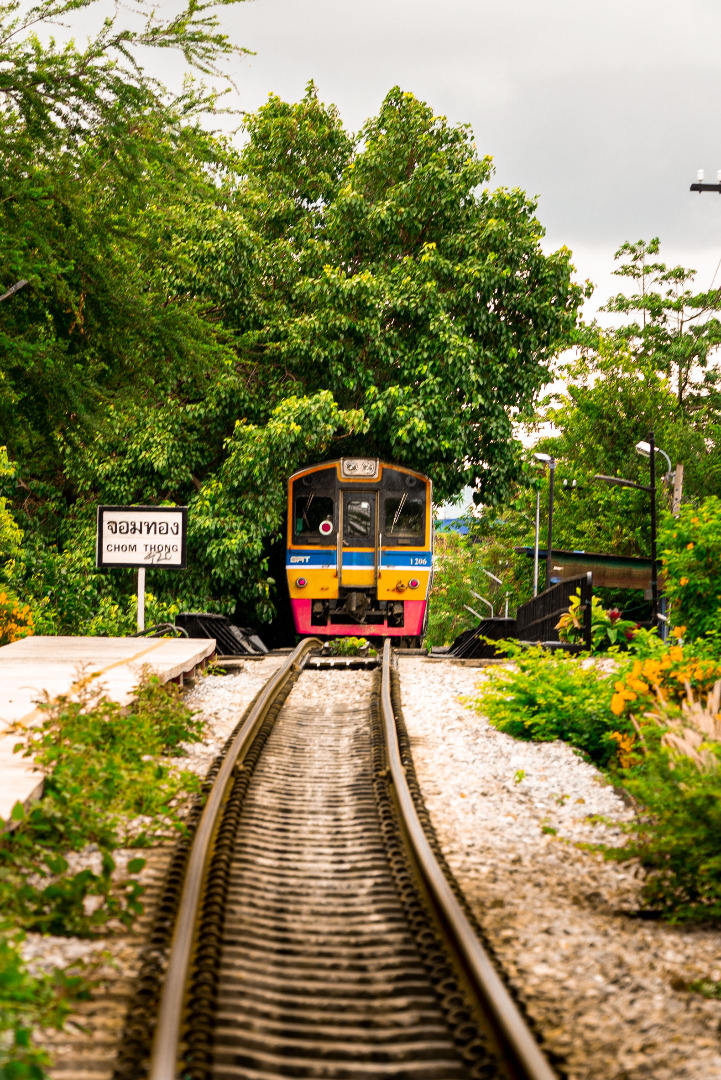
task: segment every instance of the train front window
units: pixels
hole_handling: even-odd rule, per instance
[[[423,539],[425,531],[425,499],[417,497],[410,497],[405,493],[398,495],[388,495],[385,500],[384,527],[383,531],[384,541],[396,540],[400,542],[409,542]]]
[[[330,537],[334,530],[334,500],[330,497],[311,492],[295,498],[295,535],[302,538],[317,537]]]
[[[374,523],[373,518],[373,502],[370,498],[346,497],[344,509],[344,538],[350,541],[370,538]]]

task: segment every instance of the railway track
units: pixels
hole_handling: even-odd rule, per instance
[[[344,674],[357,691],[344,701],[318,699],[311,689],[326,673],[301,673],[317,641],[303,641],[264,689],[230,743],[204,807],[189,854],[148,1069],[149,1080],[273,1080],[280,1077],[349,1079],[383,1077],[405,1080],[557,1080],[477,937],[420,821],[419,795],[405,779],[412,771],[407,745],[399,744],[392,699],[390,643],[386,644],[380,670]]]

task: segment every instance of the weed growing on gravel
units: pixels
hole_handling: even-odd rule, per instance
[[[701,994],[705,997],[712,999],[721,999],[721,983],[710,979],[699,979],[691,982],[688,987],[690,991]]]
[[[131,706],[125,711],[93,689],[89,679],[80,679],[74,695],[42,703],[42,722],[24,732],[17,749],[32,757],[45,775],[44,797],[26,810],[16,803],[10,823],[0,822],[0,907],[4,921],[0,928],[0,1080],[34,1080],[43,1076],[44,1055],[33,1045],[28,1031],[35,1025],[61,1027],[71,1005],[83,991],[83,980],[57,970],[46,976],[29,975],[22,962],[20,948],[24,930],[59,935],[94,936],[107,924],[130,925],[142,909],[142,887],[137,878],[146,861],[142,858],[129,859],[123,875],[118,874],[114,854],[119,847],[151,842],[156,834],[182,828],[181,808],[190,793],[199,790],[196,775],[172,767],[165,757],[182,753],[181,743],[200,740],[202,724],[180,700],[178,687],[150,678],[144,679]],[[146,823],[140,837],[133,819],[141,815]]]
[[[190,790],[197,790],[197,777],[165,764],[162,756],[200,737],[200,724],[179,698],[178,688],[151,678],[141,683],[134,703],[125,711],[82,680],[76,697],[63,696],[42,704],[43,721],[25,732],[21,748],[45,774],[44,797],[25,810],[17,803],[12,814],[14,828],[0,837],[0,906],[24,929],[57,934],[87,934],[114,917],[130,924],[140,908],[138,883],[130,879],[142,869],[143,859],[131,860],[128,868],[130,880],[115,886],[113,850],[126,844],[140,844],[130,831],[133,818],[141,816],[156,823],[148,827],[139,842],[149,842],[157,830],[182,826],[177,807]],[[84,852],[79,870],[77,857],[67,855]]]
[[[364,637],[336,637],[327,642],[325,647],[328,653],[333,656],[376,656],[377,652]]]
[[[0,924],[0,1079],[5,1080],[39,1080],[46,1076],[45,1068],[50,1062],[46,1052],[33,1043],[32,1030],[39,1027],[61,1029],[77,1002],[89,999],[90,987],[84,976],[71,970],[56,969],[48,973],[34,974],[29,972],[22,958],[20,948],[24,935],[6,924]]]
[[[624,846],[603,848],[606,858],[621,860],[637,859],[645,870],[642,901],[671,921],[721,919],[721,665],[703,645],[664,645],[645,636],[637,653],[612,655],[614,669],[579,658],[512,646],[514,667],[491,669],[470,705],[487,715],[494,726],[516,737],[541,741],[562,739],[580,751],[634,796],[640,808],[634,820],[625,827],[630,836]]]

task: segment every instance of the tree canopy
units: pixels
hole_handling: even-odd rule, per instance
[[[554,433],[543,435],[534,447],[556,457],[553,547],[647,557],[650,553],[650,516],[647,492],[608,486],[593,479],[596,474],[620,476],[644,485],[649,483],[649,464],[634,448],[653,429],[656,442],[673,462],[684,464],[683,499],[691,506],[721,493],[721,406],[718,347],[721,342],[721,289],[694,290],[695,271],[661,262],[659,240],[623,244],[614,255],[619,264],[616,272],[632,289],[612,297],[601,310],[619,317],[616,326],[602,327],[596,322],[578,327],[575,352],[559,371],[565,387],[539,403],[531,428],[537,432],[550,422]],[[545,544],[548,475],[535,465],[529,453],[523,481],[503,506],[486,514],[478,529],[485,536],[502,537],[508,548],[533,542],[536,489],[542,488],[541,544]],[[659,514],[669,511],[672,485],[664,483],[667,462],[658,454],[656,464]]]
[[[190,568],[180,579],[152,571],[150,588],[202,606],[241,607],[267,619],[275,599],[267,551],[282,529],[285,477],[301,464],[339,455],[367,452],[429,472],[441,500],[476,479],[486,501],[501,499],[519,472],[519,447],[512,437],[514,419],[528,411],[548,377],[551,360],[570,341],[583,291],[571,282],[570,252],[543,253],[535,203],[519,190],[492,189],[490,158],[478,156],[469,127],[450,123],[412,95],[395,87],[356,137],[345,130],[335,107],[323,105],[312,83],[299,103],[273,97],[247,120],[241,149],[207,128],[216,99],[197,86],[171,96],[142,70],[137,52],[146,47],[180,48],[191,65],[212,73],[234,48],[218,31],[210,5],[190,1],[179,16],[128,29],[109,19],[86,47],[35,38],[33,22],[76,12],[92,0],[45,0],[22,21],[16,2],[0,10],[0,295],[27,281],[0,304],[0,431],[15,473],[4,489],[26,541],[8,571],[15,589],[46,603],[51,579],[58,613],[63,580],[91,571],[96,503],[179,503],[189,505]],[[117,571],[84,580],[85,609],[56,618],[53,627],[79,628],[104,597],[120,597],[128,576]]]

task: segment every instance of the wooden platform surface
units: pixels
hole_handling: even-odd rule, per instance
[[[87,637],[53,637],[31,636],[0,648],[0,817],[6,822],[16,801],[25,804],[40,793],[43,779],[30,760],[12,752],[18,741],[17,734],[2,734],[13,724],[32,724],[40,715],[36,704],[46,693],[51,697],[69,693],[78,681],[86,678],[101,687],[110,699],[124,705],[129,702],[145,667],[165,681],[191,672],[216,650],[213,639],[162,639]]]

